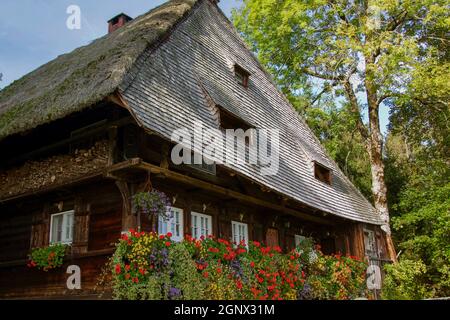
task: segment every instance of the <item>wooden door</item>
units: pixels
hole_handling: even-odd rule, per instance
[[[278,230],[273,228],[268,228],[266,234],[266,245],[272,247],[279,246],[279,239]]]

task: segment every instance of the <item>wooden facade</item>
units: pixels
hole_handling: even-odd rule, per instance
[[[364,258],[363,224],[338,218],[301,205],[248,180],[218,165],[215,176],[190,167],[173,165],[169,160],[170,143],[156,135],[152,135],[135,125],[127,112],[117,105],[108,102],[94,112],[90,111],[53,123],[50,128],[43,128],[37,142],[34,135],[27,135],[4,141],[2,147],[17,146],[8,149],[12,157],[2,159],[1,175],[13,178],[12,174],[19,176],[21,185],[35,182],[38,178],[61,174],[51,184],[45,183],[14,194],[7,190],[2,191],[0,203],[0,297],[7,298],[61,297],[92,298],[108,297],[96,285],[101,274],[101,270],[114,250],[114,245],[122,232],[132,228],[150,231],[152,227],[147,217],[140,217],[133,211],[130,199],[134,193],[152,188],[165,192],[172,200],[172,206],[183,209],[184,233],[191,234],[191,212],[197,212],[211,216],[213,236],[231,239],[231,220],[248,224],[249,240],[256,240],[288,250],[294,247],[295,235],[313,237],[325,253],[342,253]],[[62,268],[47,272],[26,268],[27,256],[32,248],[49,245],[50,214],[74,209],[74,231],[71,252]],[[70,173],[65,176],[63,171],[56,173],[54,163],[48,160],[57,157],[69,158],[80,152],[74,146],[82,146],[87,151],[105,138],[108,142],[103,155],[97,155],[108,160],[103,165],[86,173],[82,171],[77,175]],[[78,265],[81,270],[81,290],[67,290],[66,279],[71,275],[66,272],[68,265]],[[40,172],[30,171],[30,162],[48,164],[40,166]],[[81,138],[74,138],[73,132],[83,131]],[[55,130],[62,134],[54,135]]]
[[[184,234],[191,234],[192,213],[210,216],[212,235],[228,239],[232,237],[232,225],[245,225],[249,238],[289,250],[300,237],[312,237],[325,254],[341,253],[383,262],[386,256],[382,221],[371,204],[362,196],[327,154],[316,137],[278,89],[217,6],[216,0],[171,0],[86,46],[61,56],[0,91],[0,274],[0,298],[109,298],[109,291],[97,283],[120,235],[131,228],[149,231],[155,227],[147,218],[134,211],[131,201],[134,194],[154,188],[164,192],[170,197],[173,206],[182,210]],[[217,164],[210,172],[194,166],[173,164],[170,159],[173,131],[180,128],[191,128],[200,122],[207,129],[277,128],[280,133],[279,172],[275,175],[263,175],[258,165]],[[73,219],[70,250],[63,267],[46,272],[26,267],[30,249],[49,245],[53,214],[68,212]],[[81,288],[69,289],[67,267],[76,265],[81,269]]]

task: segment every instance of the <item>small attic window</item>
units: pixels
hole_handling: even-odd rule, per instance
[[[248,123],[247,122],[221,107],[222,106],[218,106],[219,111],[220,115],[220,127],[223,129],[243,129],[245,132],[248,128],[249,129],[253,127]]]
[[[218,106],[220,117],[220,128],[224,131],[228,129],[236,130],[241,129],[247,134],[247,130],[256,128],[250,124],[237,116],[226,110],[222,106]],[[245,139],[245,143],[248,144],[248,143],[253,144],[256,139],[256,135],[255,130],[251,130],[249,135]]]
[[[237,78],[239,84],[240,84],[246,88],[247,88],[249,83],[249,79],[250,73],[239,65],[235,64],[234,69],[236,78]]]
[[[316,162],[314,162],[314,174],[316,179],[321,181],[329,185],[331,185],[331,173],[330,169],[327,168]]]

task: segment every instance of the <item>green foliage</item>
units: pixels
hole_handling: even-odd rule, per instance
[[[300,294],[302,297],[310,299],[331,299],[335,300],[350,299],[354,299],[360,297],[364,297],[368,295],[366,284],[365,284],[367,264],[358,260],[354,257],[344,257],[339,255],[331,256],[325,256],[320,253],[314,261],[308,267],[308,273],[310,274],[304,287]]]
[[[401,251],[400,260],[422,261],[426,268],[416,279],[419,287],[430,291],[416,296],[449,296],[449,208],[448,199],[450,139],[449,125],[450,111],[450,92],[448,36],[450,24],[447,0],[398,1],[392,0],[354,2],[343,0],[333,1],[313,0],[309,1],[287,0],[243,0],[243,7],[233,12],[233,22],[292,103],[303,116],[340,167],[367,198],[371,199],[370,153],[366,147],[381,140],[373,130],[379,126],[378,109],[382,103],[390,109],[390,129],[383,152],[389,205],[396,245]],[[406,261],[397,267],[407,274],[409,266],[413,275],[418,267]],[[371,127],[366,124],[365,119],[371,120]]]
[[[406,83],[411,80],[411,72],[418,66],[433,62],[434,57],[429,54],[442,42],[446,43],[445,32],[449,26],[447,1],[443,0],[402,1],[392,0],[357,2],[342,0],[332,2],[319,0],[306,1],[290,0],[244,0],[241,8],[232,13],[233,22],[263,63],[276,78],[282,88],[296,95],[303,95],[314,88],[331,86],[340,88],[341,84],[339,77],[354,73],[363,79],[373,82],[379,96],[400,94]],[[365,83],[361,81],[359,91],[366,91]],[[340,91],[328,90],[339,96]],[[364,69],[353,69],[357,66]],[[365,66],[360,65],[364,60]]]
[[[396,300],[416,300],[432,297],[429,290],[424,283],[423,279],[426,272],[426,265],[420,260],[416,261],[405,259],[394,265],[385,265],[386,276],[384,281],[382,295],[383,299]]]
[[[344,173],[363,195],[370,201],[372,200],[371,181],[370,160],[367,153],[364,140],[359,132],[356,128],[354,116],[349,110],[347,104],[339,109],[332,106],[323,108],[315,107],[308,108],[302,112],[309,126],[314,132],[330,155]]]
[[[387,140],[386,163],[391,211],[393,217],[392,221],[397,248],[401,251],[400,260],[407,260],[420,261],[427,267],[424,273],[417,281],[428,290],[427,294],[436,297],[450,296],[450,274],[449,270],[450,260],[450,168],[448,164],[448,156],[442,151],[446,149],[445,140],[430,138],[430,131],[424,130],[405,130],[401,131],[394,127]],[[410,123],[425,127],[426,119],[414,116]],[[435,134],[443,128],[434,127]],[[397,121],[391,125],[400,125]],[[446,135],[443,131],[439,135]]]
[[[450,296],[450,182],[442,186],[435,186],[426,190],[419,188],[409,188],[401,194],[398,209],[405,213],[393,219],[393,225],[399,240],[399,248],[403,250],[403,258],[423,261],[427,268],[425,275],[422,279],[435,296]]]
[[[47,271],[62,266],[63,262],[68,247],[68,245],[56,243],[46,247],[38,248],[33,249],[29,256],[30,262],[26,265],[31,268],[36,268],[40,270]]]
[[[448,157],[450,153],[450,136],[449,132],[450,108],[450,62],[447,55],[443,57],[438,53],[432,53],[433,61],[427,64],[417,66],[412,75],[412,79],[406,88],[406,94],[397,97],[394,102],[397,108],[393,108],[390,119],[390,125],[392,133],[397,135],[401,134],[408,138],[408,142],[420,149],[426,149],[426,153],[421,154],[431,159]]]
[[[171,235],[159,235],[148,233],[130,231],[130,235],[124,235],[117,245],[116,251],[108,265],[112,274],[113,295],[115,299],[168,299],[172,300],[209,299],[219,300],[242,299],[269,299],[273,300],[296,299],[350,299],[364,294],[366,264],[350,257],[332,256],[325,256],[305,245],[284,255],[279,247],[266,247],[258,242],[249,243],[248,250],[244,244],[233,244],[226,240],[209,238],[202,240],[197,240],[187,237],[182,243],[176,243],[170,240]]]

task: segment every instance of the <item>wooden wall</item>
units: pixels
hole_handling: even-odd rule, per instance
[[[29,297],[88,296],[92,294],[102,267],[113,251],[114,246],[122,231],[131,224],[137,226],[135,216],[124,215],[128,209],[124,205],[124,199],[128,199],[128,205],[132,194],[146,179],[144,171],[123,172],[121,177],[98,178],[80,185],[65,186],[47,193],[19,199],[0,204],[0,297]],[[191,211],[211,215],[214,236],[231,239],[231,221],[247,223],[250,241],[255,240],[266,243],[268,240],[286,250],[294,248],[294,238],[296,234],[314,238],[317,243],[321,244],[325,253],[337,252],[364,257],[363,225],[330,217],[331,225],[325,225],[306,221],[283,212],[241,202],[223,195],[219,196],[191,185],[183,185],[160,176],[151,175],[151,183],[153,187],[168,194],[173,202],[173,206],[184,209],[184,234],[191,234]],[[149,162],[226,188],[246,195],[279,205],[283,201],[280,196],[266,190],[242,178],[218,168],[216,175],[205,175],[188,168],[176,167],[165,161],[164,153],[169,149],[157,136],[143,136],[134,130],[126,127],[120,129],[112,159],[123,161],[130,157],[138,156]],[[74,242],[66,263],[61,269],[45,272],[26,268],[27,256],[31,248],[49,245],[50,214],[68,210],[75,210],[75,219]],[[66,267],[71,264],[80,265],[82,272],[82,290],[68,291],[66,287]],[[150,231],[152,227],[147,217],[141,217],[142,230]],[[130,194],[125,194],[119,188],[121,184],[113,179],[123,179],[122,184],[129,188]],[[132,145],[134,140],[138,145]]]
[[[79,265],[81,269],[82,281],[82,291],[75,290],[72,294],[86,294],[91,293],[100,274],[100,270],[113,251],[114,244],[120,236],[121,228],[122,204],[119,192],[112,181],[99,181],[94,184],[84,186],[70,190],[65,190],[64,195],[56,193],[31,200],[5,205],[0,205],[0,297],[24,296],[29,297],[67,294],[66,282],[68,275],[66,271],[67,266],[71,264]],[[50,214],[75,209],[75,217],[74,242],[72,246],[72,253],[68,254],[66,264],[61,268],[47,272],[26,268],[27,258],[31,248],[48,245],[49,239],[49,226]]]

